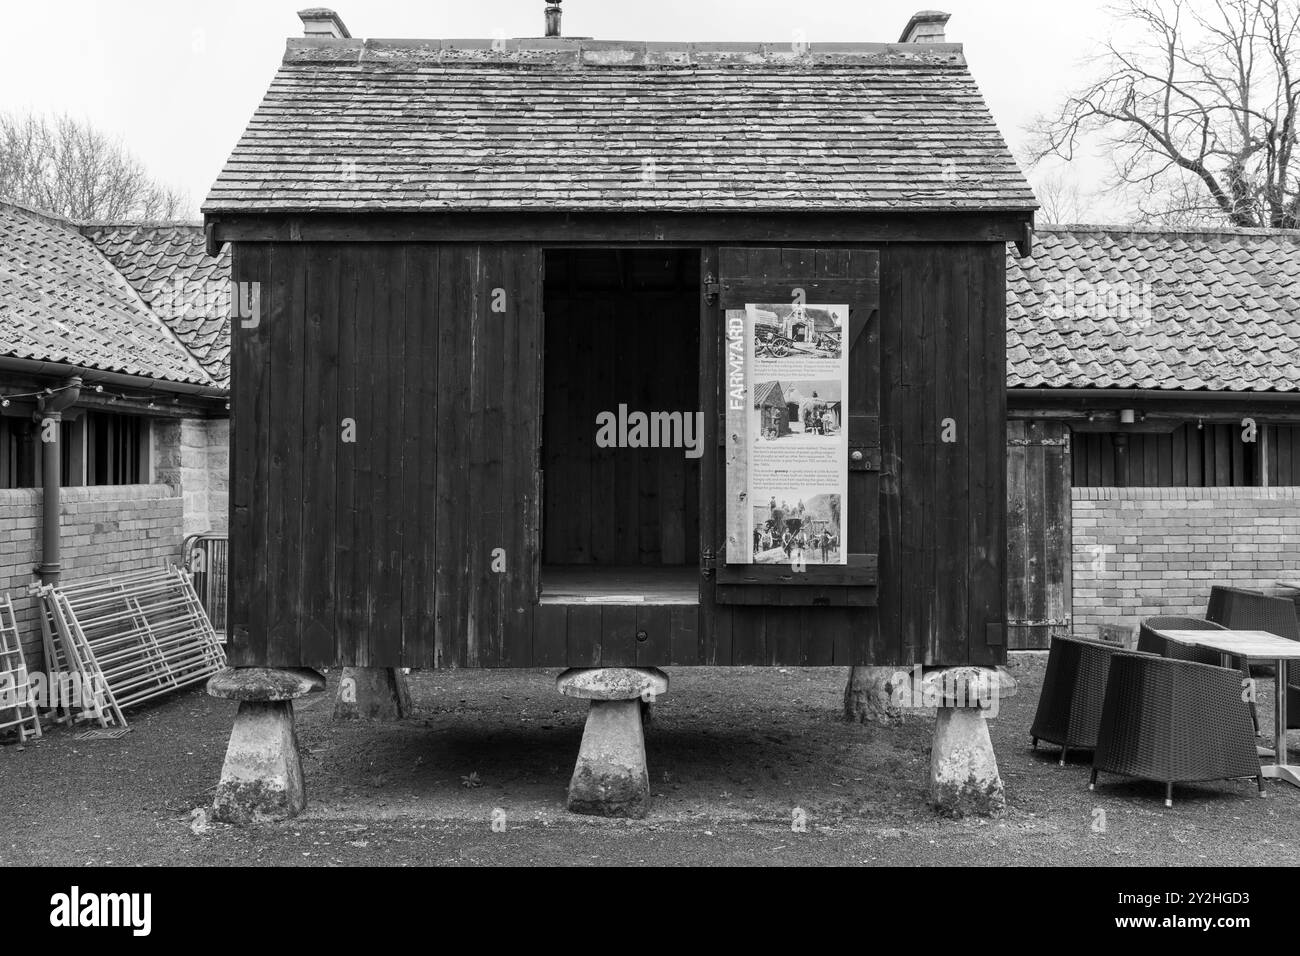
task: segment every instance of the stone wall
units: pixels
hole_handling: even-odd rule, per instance
[[[226,532],[228,525],[229,420],[223,419],[176,419],[155,421],[153,425],[153,481],[170,485],[177,490],[184,502],[184,531],[186,535],[208,531]]]

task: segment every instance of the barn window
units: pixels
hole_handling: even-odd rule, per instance
[[[1255,442],[1243,441],[1241,423],[1231,423],[1188,423],[1166,432],[1074,432],[1072,438],[1073,481],[1074,487],[1227,487],[1300,485],[1300,426],[1260,424]]]
[[[0,417],[0,488],[17,488],[32,487],[36,486],[35,473],[36,462],[39,457],[39,436],[35,423],[28,420],[14,417]]]
[[[88,412],[86,426],[86,485],[118,485],[146,483],[148,479],[148,452],[149,428],[148,420],[139,416],[120,415],[98,412]]]
[[[138,484],[148,482],[150,429],[148,418],[87,410],[75,419],[63,421],[60,426],[61,466],[60,483],[65,486]],[[42,462],[39,424],[23,418],[3,416],[0,420],[0,488],[40,487]]]

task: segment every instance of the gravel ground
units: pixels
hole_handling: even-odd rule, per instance
[[[1014,655],[1010,668],[1021,688],[991,725],[1011,808],[1004,820],[945,820],[927,808],[925,788],[932,717],[921,711],[888,731],[839,720],[845,669],[675,669],[670,693],[659,701],[647,743],[655,803],[644,821],[611,821],[568,814],[562,804],[581,735],[585,704],[560,697],[553,688],[554,671],[467,671],[411,674],[416,717],[397,724],[334,723],[331,698],[319,694],[297,710],[310,807],[292,822],[247,829],[207,823],[193,812],[211,801],[235,707],[193,690],[129,715],[134,729],[122,739],[81,740],[59,727],[28,747],[0,746],[0,865],[190,864],[201,865],[659,864],[1180,865],[1294,865],[1300,862],[1300,790],[1269,781],[1267,799],[1258,799],[1253,780],[1176,787],[1174,809],[1164,809],[1161,785],[1105,777],[1097,793],[1087,792],[1087,755],[1058,768],[1054,750],[1030,751],[1028,735],[1045,663],[1044,654]],[[807,832],[792,832],[796,807],[806,813]],[[505,813],[504,833],[490,826],[496,810]]]

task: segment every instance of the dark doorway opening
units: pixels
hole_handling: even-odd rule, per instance
[[[699,459],[704,451],[699,383],[700,256],[697,249],[566,249],[547,251],[544,292],[545,344],[543,439],[543,601],[618,603],[623,598],[654,603],[696,603],[699,585]]]

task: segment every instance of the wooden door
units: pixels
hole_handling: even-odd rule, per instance
[[[1072,540],[1071,453],[1069,428],[1060,422],[1008,422],[1007,502],[1008,526],[1008,598],[1007,649],[1046,649],[1055,636],[1070,636],[1072,625]]]
[[[723,367],[719,372],[720,388],[711,393],[721,406],[715,411],[722,440],[717,478],[724,484],[723,505],[717,518],[725,532],[722,547],[715,552],[716,582],[714,598],[718,604],[761,605],[867,606],[876,604],[879,535],[880,421],[880,378],[879,255],[876,251],[837,249],[721,248],[719,252],[718,326]],[[736,382],[736,323],[744,319],[746,306],[788,303],[799,300],[810,306],[849,306],[838,333],[848,364],[848,393],[839,395],[838,417],[845,439],[842,452],[848,458],[846,492],[838,502],[839,546],[847,551],[847,564],[738,563],[734,556],[751,547],[727,518],[755,505],[745,484],[744,459],[754,439],[753,431],[728,423],[727,408],[742,402]],[[747,393],[743,396],[744,414],[763,397]],[[814,356],[819,351],[807,342],[796,345]]]

